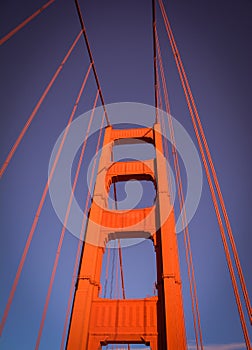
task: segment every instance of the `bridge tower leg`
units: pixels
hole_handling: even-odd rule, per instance
[[[66,347],[67,350],[94,350],[101,349],[103,345],[120,343],[143,344],[149,345],[152,350],[186,350],[186,342],[178,250],[175,229],[174,211],[170,199],[167,178],[166,161],[163,153],[162,138],[160,131],[160,126],[157,122],[152,128],[141,128],[120,130],[114,129],[110,126],[105,129],[103,147],[101,153],[92,203],[90,209],[89,216],[80,264],[73,305]],[[141,299],[105,299],[99,297],[101,268],[104,251],[108,241],[117,238],[133,238],[139,237],[150,238],[153,242],[155,248],[157,265],[157,284],[158,296]],[[124,181],[131,179],[148,180],[153,182],[157,192],[156,203],[151,207],[141,209],[119,210],[108,210],[108,193],[110,186],[113,182]],[[155,151],[155,159],[143,161],[112,162],[112,153],[114,144],[137,143],[139,140],[153,144]]]

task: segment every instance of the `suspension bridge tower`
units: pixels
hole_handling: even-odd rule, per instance
[[[175,230],[174,212],[171,204],[167,181],[166,164],[162,143],[162,137],[159,123],[155,123],[153,127],[118,130],[109,125],[105,130],[104,140],[100,158],[93,198],[90,210],[77,281],[66,348],[70,350],[94,350],[101,349],[103,345],[114,344],[142,344],[149,345],[152,350],[170,349],[168,350],[186,349],[186,342],[178,252],[177,241]],[[157,296],[141,299],[105,299],[99,297],[102,261],[106,243],[114,239],[132,238],[143,237],[147,239],[151,239],[155,247],[157,272]],[[108,209],[108,191],[111,184],[120,181],[128,181],[133,179],[153,181],[156,191],[156,201],[153,207],[138,209],[132,209],[128,211]],[[139,161],[112,162],[113,146],[117,143],[136,143],[140,140],[154,145],[155,151],[155,159]]]
[[[161,127],[163,119],[158,119],[158,112],[164,99],[167,116],[171,115],[164,69],[155,18],[155,0],[152,0],[155,109],[156,113],[154,125],[129,129],[116,129],[110,123],[78,0],[74,0],[81,26],[81,30],[77,35],[39,99],[10,150],[0,169],[0,178],[3,176],[46,97],[73,51],[79,40],[83,35],[90,62],[77,96],[60,142],[54,150],[49,174],[37,207],[4,310],[0,325],[0,336],[2,335],[31,245],[50,188],[52,188],[56,175],[67,163],[62,155],[66,139],[89,76],[92,71],[97,88],[85,139],[83,143],[67,206],[54,260],[36,341],[35,350],[39,350],[43,331],[65,234],[68,229],[68,220],[94,114],[99,97],[104,111],[96,150],[98,153],[105,118],[107,123],[104,133],[97,174],[88,217],[82,250],[80,240],[77,250],[68,305],[60,349],[75,350],[101,350],[103,346],[125,344],[140,344],[148,346],[153,350],[187,350],[179,259],[175,223],[174,208],[171,200],[166,163],[168,156],[168,148],[162,137]],[[252,323],[252,308],[230,221],[205,133],[175,39],[162,0],[158,0],[163,22],[179,76],[206,176],[227,264],[244,340],[240,345],[248,350],[252,350],[248,325]],[[101,277],[102,265],[105,249],[111,241],[138,238],[152,240],[156,255],[156,281],[157,295],[139,299],[127,299],[125,295],[120,250],[119,251],[123,299],[101,298]],[[185,249],[193,317],[196,348],[203,350],[203,343],[192,256],[186,213],[183,207],[184,203],[183,189],[173,127],[170,117],[168,119],[178,196],[182,217]],[[150,207],[119,210],[117,206],[116,183],[129,180],[152,181],[156,192],[154,204]],[[113,156],[114,146],[118,144],[134,144],[141,142],[152,144],[155,151],[152,159],[116,162]],[[25,26],[52,4],[56,0],[48,0],[43,6],[0,39],[0,46],[10,39]],[[5,348],[13,348],[12,339],[19,346],[21,338],[15,338],[10,330],[17,329],[19,334],[23,333],[17,325],[23,318],[21,314],[17,315],[13,309],[14,322],[2,340]],[[65,340],[78,261],[79,267],[76,283],[66,345]],[[114,188],[115,208],[111,209],[109,205],[109,191],[112,184]],[[23,338],[26,345],[34,340],[28,326],[30,340]],[[44,240],[37,242],[44,242],[46,250],[49,236],[40,235]],[[85,214],[91,195],[89,191],[86,200]],[[4,228],[11,227],[8,214]],[[12,217],[12,204],[6,196]],[[8,335],[10,339],[12,346],[6,345]],[[25,182],[30,186],[29,176]],[[59,184],[60,190],[63,182],[61,178]],[[70,166],[67,173],[71,175]],[[13,167],[10,175],[15,173]],[[11,181],[6,188],[10,189]],[[24,307],[25,315],[28,310]]]

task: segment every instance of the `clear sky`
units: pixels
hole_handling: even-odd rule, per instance
[[[251,180],[252,176],[251,157],[252,142],[251,133],[251,41],[252,6],[250,0],[232,1],[168,0],[164,2],[194,95],[212,154],[229,215],[249,292],[252,288],[251,275]],[[0,295],[0,316],[2,316],[20,259],[47,177],[48,165],[52,149],[59,135],[65,127],[89,62],[84,43],[81,39],[46,98],[1,180],[1,220],[0,253],[1,284]],[[7,42],[1,46],[1,104],[1,128],[0,135],[2,164],[28,117],[80,29],[73,0],[57,0],[52,5]],[[138,102],[150,105],[154,104],[151,5],[150,0],[104,1],[100,0],[80,1],[87,31],[106,103],[123,102]],[[244,349],[242,333],[221,241],[207,184],[204,176],[202,196],[199,207],[189,227],[191,238],[204,342],[207,350]],[[61,227],[48,196],[41,215],[0,342],[0,350],[34,349]],[[64,242],[41,341],[40,349],[58,349],[60,345],[72,272],[78,240],[67,231]],[[149,241],[123,250],[126,293],[127,297],[142,297],[152,294],[155,278],[153,249]],[[170,96],[172,115],[183,125],[195,142],[194,134],[160,14],[158,9],[157,14],[158,29]],[[44,0],[15,0],[11,2],[0,2],[0,35],[3,36],[44,4]],[[178,235],[180,253],[187,335],[189,349],[194,349],[192,318],[182,236]],[[89,80],[75,117],[91,109],[96,92],[93,76]],[[83,208],[86,188],[85,183],[78,185],[78,200]],[[90,155],[86,154],[81,178],[85,178]]]

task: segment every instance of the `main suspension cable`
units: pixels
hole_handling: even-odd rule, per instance
[[[12,30],[10,32],[0,39],[0,46],[3,44],[13,36],[27,24],[33,19],[39,15],[41,13],[54,2],[56,1],[54,0],[50,0],[39,9],[26,19]]]
[[[168,97],[167,89],[164,88],[164,74],[162,65],[162,61],[160,57],[160,48],[158,47],[158,43],[155,15],[155,0],[152,1],[153,11],[153,36],[154,66],[155,92],[156,122],[160,121],[162,129],[164,130],[165,137],[164,144],[164,149],[167,159],[169,159],[168,143],[166,133],[166,129],[164,123],[164,117],[162,105],[162,98],[159,79],[157,60],[157,47],[158,49],[158,59],[160,63],[160,68],[161,74],[164,93],[166,107],[167,113],[170,113],[170,109]],[[196,312],[194,308],[194,300],[193,296],[190,269],[190,262],[188,259],[188,247],[186,239],[184,234],[185,243],[188,271],[189,280],[190,284],[190,288],[192,303],[192,307],[195,333],[197,348],[198,350],[198,338],[196,324]],[[173,198],[171,182],[171,177],[170,170],[168,167],[169,183],[169,190],[172,197]],[[174,153],[174,142],[173,144],[173,148],[172,152]],[[159,118],[159,111],[162,114]],[[176,179],[178,178],[177,171],[176,173]],[[199,332],[201,332],[200,325],[199,327]],[[184,339],[185,344],[187,339]],[[159,110],[156,108],[160,108]]]
[[[164,134],[164,141],[163,139],[164,147],[164,154],[168,161],[169,157],[168,143],[166,130],[164,120],[164,115],[162,101],[162,97],[160,85],[159,73],[157,68],[157,85],[158,107],[158,119],[161,125],[161,129],[163,130]],[[192,306],[193,320],[195,333],[196,345],[197,350],[199,349],[198,344],[198,337],[197,326],[195,306],[194,297],[192,289],[191,273],[190,262],[188,258],[188,247],[186,237],[184,231],[184,242],[186,250],[186,260],[188,269],[188,273]],[[174,198],[173,192],[171,184],[172,184],[171,179],[170,170],[168,167],[168,187],[171,198]],[[170,113],[168,97],[168,94],[166,90],[167,97],[165,95],[165,101],[166,109],[167,113]],[[163,80],[163,76],[164,72],[162,71],[161,66],[162,62],[160,62],[160,53],[158,53],[158,61],[162,77],[162,81],[163,89],[164,90]],[[157,39],[157,33],[155,29],[156,41],[156,45],[159,50]],[[178,175],[176,171],[176,181],[178,188]],[[183,227],[185,227],[184,218],[183,216],[182,219]],[[172,147],[172,153],[174,153],[175,151]],[[187,339],[184,339],[185,344]],[[170,129],[170,123],[169,126]],[[171,128],[170,131],[171,134]],[[181,205],[181,199],[180,202]],[[179,198],[180,200],[180,195]]]
[[[54,161],[48,177],[48,181],[47,181],[34,218],[24,249],[22,255],[16,274],[14,280],[9,296],[4,313],[0,326],[0,334],[1,336],[9,312],[20,277],[30,246],[42,209],[49,189],[60,155],[72,121],[74,116],[82,93],[86,84],[91,68],[91,64],[90,64],[86,74],[79,93],[75,103],[62,138],[61,142]]]
[[[184,197],[181,177],[177,151],[172,119],[170,113],[170,107],[167,88],[164,71],[162,59],[157,30],[155,32],[157,49],[158,55],[158,61],[160,69],[163,89],[165,101],[166,110],[168,117],[168,121],[169,129],[172,145],[172,151],[177,184],[180,210],[182,214],[182,222],[184,235],[184,242],[186,254],[186,258],[190,291],[192,307],[193,319],[195,335],[196,345],[197,349],[199,349],[198,332],[199,334],[201,349],[203,349],[202,330],[201,332],[200,318],[196,288],[196,282],[195,278],[190,241],[186,211],[184,207]]]
[[[193,285],[191,273],[192,268],[191,266],[191,262],[189,259],[189,255],[191,256],[190,252],[189,254],[189,247],[187,241],[186,225],[187,226],[184,210],[186,209],[183,207],[183,203],[184,199],[182,202],[180,191],[181,191],[179,184],[178,176],[178,172],[175,165],[176,182],[178,190],[179,196],[179,202],[180,208],[182,215],[182,222],[184,234],[184,242],[186,253],[186,259],[188,271],[188,275],[189,281],[190,291],[192,306],[193,319],[195,335],[196,345],[197,350],[199,349],[198,340],[198,333],[201,330],[197,330],[197,319],[198,319],[195,308],[195,304],[198,302],[195,299],[193,287]],[[167,159],[168,155],[168,148],[167,141],[166,130],[164,122],[164,114],[162,113],[161,117],[158,119],[160,119],[161,127],[164,132],[165,141],[164,142],[164,148],[165,152],[164,153]],[[168,171],[169,184],[171,184],[171,178],[169,168]],[[159,102],[161,110],[162,108],[162,104],[160,100],[160,93],[158,95],[159,97]],[[171,198],[173,198],[172,191],[172,186],[170,186],[170,192]],[[158,81],[158,91],[160,91],[159,82],[159,78]],[[173,154],[174,150],[174,148],[172,152]]]
[[[97,86],[104,111],[108,127],[110,124],[108,116],[106,109],[104,100],[101,88],[98,77],[94,62],[93,56],[91,50],[86,31],[83,18],[79,4],[78,0],[75,0],[75,3],[78,14],[79,20],[81,25],[82,31],[86,45],[90,61],[91,62],[94,75]]]
[[[61,63],[44,91],[29,117],[22,130],[11,149],[5,161],[0,170],[0,178],[1,178],[5,171],[7,167],[18,147],[31,123],[36,115],[40,107],[47,95],[59,74],[63,68],[64,65],[68,59],[77,43],[81,37],[82,31],[80,31]]]

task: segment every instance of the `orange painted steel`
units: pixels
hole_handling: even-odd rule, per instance
[[[133,343],[142,343],[143,341],[151,344],[151,349],[157,349],[156,345],[157,331],[157,313],[156,313],[158,298],[154,296],[154,297],[139,300],[137,299],[123,300],[101,299],[93,300],[90,318],[90,335],[88,341],[88,349],[99,349],[99,345],[106,345],[110,343],[123,342],[128,342],[129,340]]]
[[[70,350],[94,350],[101,349],[102,345],[123,343],[130,344],[136,343],[150,345],[152,349],[166,350],[186,349],[186,341],[179,262],[174,213],[168,189],[167,177],[160,130],[160,125],[156,123],[152,128],[116,130],[110,126],[106,128],[93,197],[91,205],[76,286],[70,323],[66,348]],[[103,299],[99,297],[101,288],[100,284],[101,266],[106,244],[110,239],[129,237],[134,237],[140,231],[144,231],[146,237],[151,239],[155,247],[157,266],[157,284],[158,296],[142,299]],[[142,161],[142,171],[147,169],[151,175],[150,180],[156,182],[157,197],[155,205],[151,208],[123,210],[108,210],[108,181],[111,181],[117,169],[122,176],[133,177],[140,174],[141,162],[137,161],[134,167],[126,162],[121,166],[111,161],[111,153],[114,145],[121,140],[127,142],[127,139],[138,141],[144,139],[153,144],[156,151],[155,161]],[[144,179],[146,174],[142,173]],[[116,179],[120,181],[120,177]]]

